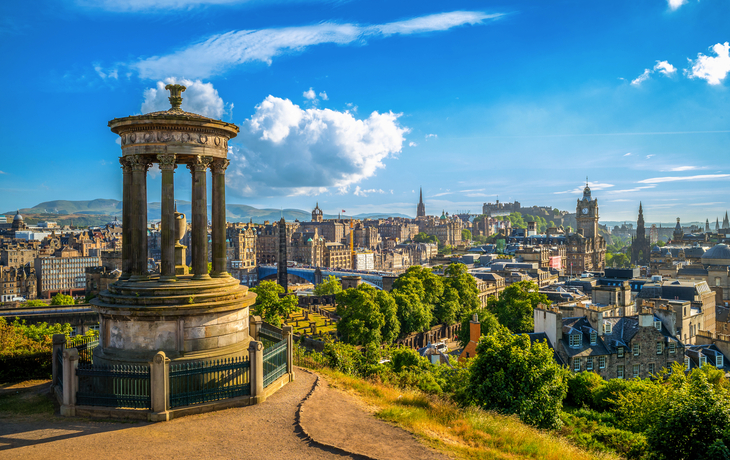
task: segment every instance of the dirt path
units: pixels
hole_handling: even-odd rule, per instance
[[[30,459],[86,458],[110,460],[146,458],[215,459],[313,459],[374,458],[405,458],[402,454],[412,453],[408,458],[443,458],[421,446],[414,438],[401,430],[377,420],[360,409],[350,397],[334,389],[313,390],[317,376],[298,369],[296,379],[259,405],[185,417],[164,423],[120,423],[53,416],[0,417],[0,459]],[[308,437],[297,423],[297,410],[308,395],[312,395],[303,414],[316,436]],[[340,438],[322,437],[325,443],[317,442],[325,427],[337,425]],[[373,445],[386,446],[398,455],[387,455],[388,450],[374,449]]]

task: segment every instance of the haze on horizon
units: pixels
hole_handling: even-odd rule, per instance
[[[412,2],[299,0],[295,1],[137,0],[122,4],[106,0],[41,0],[35,3],[7,2],[0,6],[0,49],[8,72],[0,74],[2,157],[0,164],[0,210],[31,207],[45,200],[121,199],[120,147],[106,125],[113,118],[169,108],[164,85],[173,80],[187,85],[182,109],[239,124],[242,133],[231,143],[227,201],[262,208],[311,209],[317,200],[326,214],[392,212],[413,215],[421,185],[428,213],[480,211],[482,202],[519,201],[525,205],[546,205],[573,211],[587,178],[600,207],[601,221],[633,221],[641,200],[647,222],[700,221],[725,216],[730,188],[728,97],[730,40],[725,18],[730,17],[730,2],[660,0],[581,5],[570,2]],[[177,168],[177,194],[189,193],[191,183],[186,170]],[[159,201],[159,174],[151,170],[148,201]]]

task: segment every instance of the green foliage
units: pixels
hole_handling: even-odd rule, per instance
[[[661,240],[658,240],[656,244],[660,247],[664,247],[666,244],[666,242]]]
[[[330,275],[325,279],[318,285],[314,289],[314,295],[318,296],[331,295],[335,295],[342,292],[342,287],[340,282],[334,275]]]
[[[473,360],[467,393],[474,403],[487,410],[493,410],[504,413],[515,414],[525,423],[542,428],[559,428],[561,424],[559,415],[567,389],[566,372],[554,361],[553,352],[546,343],[531,343],[527,335],[514,335],[505,327],[498,327],[496,331],[482,337],[477,347],[477,355]]]
[[[568,390],[566,400],[567,403],[575,407],[593,407],[593,393],[596,389],[604,384],[604,379],[594,372],[579,372],[581,373],[570,374],[568,378]]]
[[[611,414],[582,409],[571,413],[563,412],[561,418],[563,425],[560,431],[561,435],[566,437],[580,447],[599,452],[616,452],[630,460],[646,458],[647,448],[646,436],[640,433],[635,433],[617,428],[613,426]]]
[[[30,300],[20,305],[23,307],[43,307],[47,306],[46,302],[45,302],[41,300]]]
[[[85,296],[84,303],[88,303],[94,298],[98,296],[95,294],[90,293]]]
[[[549,305],[550,303],[546,295],[540,294],[538,285],[533,281],[521,281],[510,285],[500,294],[499,299],[492,297],[488,298],[487,307],[497,318],[501,324],[505,326],[514,333],[519,333],[532,332],[534,328],[534,323],[533,310],[540,304]]]
[[[496,331],[501,326],[495,315],[485,308],[478,308],[462,316],[461,323],[461,328],[458,337],[459,343],[462,348],[466,347],[470,340],[470,323],[474,314],[477,314],[480,325],[481,337]]]
[[[440,243],[438,239],[435,235],[427,235],[427,234],[423,232],[419,232],[418,234],[414,236],[413,241],[413,242],[418,243],[433,243],[438,244]]]
[[[448,255],[452,254],[452,247],[449,245],[443,245],[445,246],[440,246],[438,250],[438,254],[444,255]]]
[[[283,319],[298,308],[298,303],[295,295],[291,295],[279,296],[284,293],[284,289],[277,283],[273,281],[262,281],[256,288],[252,288],[251,291],[257,294],[256,302],[253,306],[254,314],[261,316],[263,320],[275,326],[280,327],[283,321]]]
[[[631,268],[631,264],[630,259],[626,254],[619,252],[612,253],[607,251],[605,258],[606,258],[606,265],[615,268]]]
[[[472,234],[470,230],[468,229],[462,229],[462,240],[468,241],[472,240]]]
[[[75,301],[72,296],[68,295],[65,295],[61,293],[57,293],[52,299],[51,301],[51,305],[74,305]]]
[[[397,316],[397,304],[391,295],[384,291],[378,291],[374,288],[363,283],[356,289],[348,289],[337,294],[337,314],[342,318],[337,324],[337,329],[344,342],[355,345],[371,345],[378,346],[384,343],[392,343],[399,333],[400,325]]]

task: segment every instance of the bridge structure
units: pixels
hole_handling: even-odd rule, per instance
[[[383,276],[397,276],[393,274],[384,272],[330,269],[325,267],[319,267],[323,278],[332,275],[339,279],[345,276],[360,276],[363,282],[376,288],[382,290],[383,286]],[[316,267],[301,266],[287,267],[287,274],[296,276],[312,283],[316,285],[315,275]],[[276,265],[258,265],[258,277],[259,281],[267,279],[276,279],[278,269]]]

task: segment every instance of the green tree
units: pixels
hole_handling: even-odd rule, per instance
[[[459,310],[454,322],[460,318],[463,312],[474,310],[479,308],[479,291],[477,287],[476,279],[469,273],[466,265],[459,263],[455,264],[450,264],[444,271],[444,288],[449,287],[455,290],[458,295]],[[448,324],[453,324],[453,322],[449,322],[439,318]]]
[[[459,343],[462,348],[466,347],[470,340],[470,323],[475,313],[480,324],[480,337],[491,333],[497,330],[500,325],[495,315],[485,308],[480,308],[470,312],[467,314],[462,315],[460,332],[458,334],[458,339]]]
[[[28,300],[28,301],[22,304],[22,306],[27,307],[43,307],[47,305],[45,301],[39,300]]]
[[[433,243],[438,244],[440,243],[438,239],[435,235],[428,235],[424,232],[420,232],[413,238],[413,242],[418,243]]]
[[[462,240],[468,241],[472,240],[472,234],[470,230],[466,229],[462,229]]]
[[[337,297],[337,313],[341,318],[337,325],[337,329],[344,342],[355,345],[373,346],[379,346],[383,343],[390,344],[396,339],[400,331],[400,326],[397,315],[397,305],[392,296],[387,291],[379,291],[369,285],[363,284],[354,289],[348,289],[339,293]]]
[[[467,393],[473,398],[473,402],[484,409],[518,415],[523,422],[540,428],[555,429],[560,427],[561,423],[559,414],[567,391],[566,372],[555,362],[552,351],[545,342],[532,343],[527,335],[515,335],[502,326],[495,331],[482,337],[477,347],[477,354],[472,364]]]
[[[61,293],[57,293],[52,299],[51,301],[51,305],[74,305],[75,301],[72,296],[68,295],[65,295]]]
[[[284,288],[274,281],[263,281],[256,287],[250,290],[258,295],[257,296],[253,309],[255,315],[261,316],[263,320],[275,326],[280,327],[284,318],[297,309],[298,303],[295,295],[291,295],[279,296],[284,293]]]
[[[538,285],[533,281],[521,281],[510,285],[501,293],[498,300],[493,296],[488,299],[487,306],[490,311],[495,314],[501,324],[510,330],[515,333],[521,333],[532,332],[534,328],[534,321],[533,312],[535,307],[539,304],[549,305],[550,303],[546,295],[540,294]]]
[[[400,336],[406,336],[413,332],[421,332],[428,329],[432,320],[432,314],[430,310],[426,308],[416,293],[405,289],[401,290],[393,290],[393,294],[397,307],[397,316],[400,326]],[[416,282],[411,283],[416,285]]]
[[[340,282],[334,275],[330,275],[325,279],[320,284],[315,287],[314,291],[314,295],[320,296],[329,295],[334,295],[339,293],[343,290]]]

